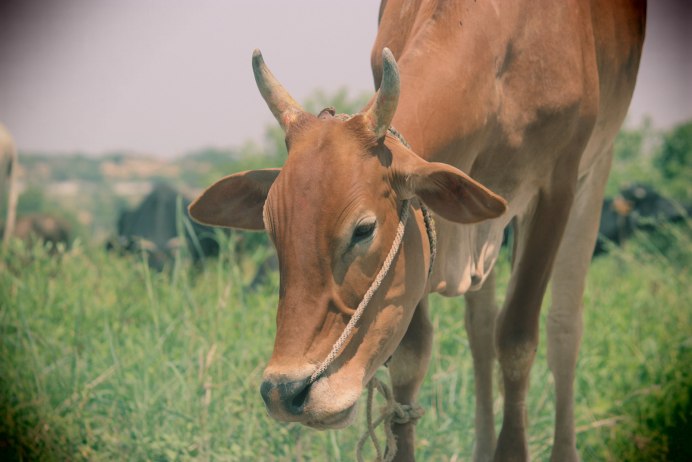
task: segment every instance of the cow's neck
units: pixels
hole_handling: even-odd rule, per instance
[[[425,21],[418,18],[416,22],[420,30],[410,32],[417,38],[401,48],[398,62],[401,78],[401,94],[393,124],[405,137],[417,154],[428,161],[443,162],[457,167],[508,199],[516,196],[517,192],[503,187],[514,183],[510,178],[491,178],[487,174],[495,160],[493,150],[497,142],[497,115],[501,97],[494,78],[500,64],[486,57],[503,54],[492,50],[506,47],[506,42],[500,36],[487,40],[483,49],[477,47],[479,31],[474,30],[471,21],[467,27],[468,40],[459,40],[458,36],[453,37],[455,52],[468,57],[462,67],[443,58],[450,50],[441,50],[439,36],[430,42],[420,38],[426,33],[435,35],[435,30],[425,30]],[[451,295],[457,295],[480,286],[492,269],[499,253],[503,231],[509,220],[509,213],[504,217],[477,225],[457,225],[437,218],[441,252],[431,279],[432,290]],[[430,61],[438,55],[449,67],[430,66]],[[436,47],[428,48],[427,43],[436,43]]]

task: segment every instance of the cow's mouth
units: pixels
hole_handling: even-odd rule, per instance
[[[352,423],[357,413],[357,403],[354,403],[353,405],[339,412],[328,416],[313,420],[309,420],[305,422],[305,425],[320,430],[344,428]]]
[[[357,414],[358,401],[362,390],[361,387],[350,385],[331,376],[331,377],[319,379],[313,384],[304,409],[305,417],[304,424],[315,429],[337,429],[346,427],[353,422]]]

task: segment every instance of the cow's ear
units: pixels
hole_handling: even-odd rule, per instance
[[[406,162],[407,166],[399,174],[401,188],[400,192],[405,196],[417,196],[438,215],[447,220],[458,223],[474,223],[489,219],[498,217],[506,211],[507,203],[504,199],[490,190],[461,171],[447,164],[426,161],[418,158],[413,161]]]
[[[281,169],[262,169],[242,172],[225,177],[211,186],[200,195],[189,207],[190,216],[196,221],[205,225],[236,228],[250,230],[264,230],[263,213],[263,207],[269,190]]]

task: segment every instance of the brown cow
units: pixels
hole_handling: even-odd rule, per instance
[[[646,8],[644,1],[564,1],[450,2],[391,0],[383,3],[372,61],[378,92],[362,112],[348,119],[324,110],[318,118],[305,112],[277,82],[257,51],[252,59],[260,91],[285,132],[289,155],[283,168],[237,173],[215,183],[190,207],[191,215],[204,224],[260,230],[267,229],[276,247],[281,271],[276,340],[260,391],[271,416],[320,428],[342,427],[351,422],[362,389],[390,356],[389,369],[397,401],[413,404],[429,363],[432,331],[428,316],[427,293],[467,297],[466,323],[476,374],[476,460],[528,460],[526,398],[529,374],[537,346],[541,302],[552,274],[552,306],[547,320],[549,363],[555,379],[557,407],[552,461],[578,461],[573,418],[573,381],[582,328],[582,291],[593,248],[614,139],[626,113],[634,87],[643,41]],[[371,284],[392,246],[404,199],[412,201],[402,245],[387,276],[334,361],[314,382],[310,378],[329,353]],[[504,305],[496,318],[493,272],[505,227],[513,222],[516,236],[511,277]],[[496,442],[492,409],[492,373],[495,356],[500,362],[504,391],[503,427]],[[414,453],[414,423],[394,424],[398,442],[397,460],[411,460]],[[422,203],[434,212],[438,236],[438,256],[428,278],[431,252],[421,211]],[[395,126],[411,147],[389,129]]]
[[[39,242],[46,244],[51,252],[56,252],[59,245],[67,248],[70,243],[71,225],[64,219],[56,215],[45,213],[33,213],[21,217],[17,220],[15,229],[12,236],[23,241],[32,246]]]
[[[0,124],[0,204],[0,208],[6,205],[6,217],[4,229],[1,238],[4,246],[13,234],[16,220],[17,199],[18,199],[16,183],[17,167],[17,154],[15,144],[9,132],[4,125]]]

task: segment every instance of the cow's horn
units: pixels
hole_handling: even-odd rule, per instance
[[[287,131],[290,125],[300,114],[304,112],[300,105],[295,101],[274,76],[265,64],[261,53],[259,49],[254,49],[252,60],[254,74],[259,90],[271,111],[285,132]]]
[[[395,59],[392,53],[388,48],[383,48],[383,70],[381,83],[374,102],[366,112],[366,116],[370,119],[371,126],[378,139],[383,138],[386,134],[395,113],[399,99],[400,85],[399,73]]]

